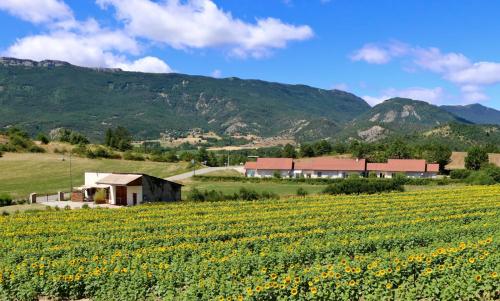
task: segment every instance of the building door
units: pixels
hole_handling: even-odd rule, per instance
[[[133,205],[137,205],[137,193],[133,193],[132,195],[133,201]]]
[[[125,186],[117,186],[116,189],[116,205],[122,205],[126,206],[127,204],[127,187]]]

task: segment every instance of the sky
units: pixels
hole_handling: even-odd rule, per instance
[[[480,103],[500,110],[500,32],[500,1],[429,0],[165,0],[0,0],[0,56],[38,60],[51,59],[67,61],[79,66],[120,68],[129,71],[164,73],[172,72],[210,76],[218,78],[233,77],[264,80],[292,84],[303,84],[326,89],[338,89],[354,93],[373,105],[392,97],[405,97],[427,101],[436,105]]]

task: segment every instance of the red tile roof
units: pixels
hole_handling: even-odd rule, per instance
[[[294,169],[297,170],[308,170],[331,171],[364,171],[365,167],[366,159],[343,159],[324,157],[313,158],[300,160],[296,161]]]
[[[367,166],[367,170],[370,171],[384,171],[388,169],[387,163],[368,163]]]
[[[256,168],[259,170],[292,170],[293,168],[293,159],[291,158],[258,158],[256,164]]]
[[[257,169],[257,162],[251,161],[249,161],[245,163],[244,168],[247,169]]]
[[[439,172],[439,164],[427,164],[427,171],[430,172]]]
[[[373,171],[378,171],[399,172],[426,172],[426,160],[406,159],[389,159],[387,163],[369,163],[366,170]]]

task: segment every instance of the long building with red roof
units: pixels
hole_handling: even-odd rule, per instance
[[[278,175],[284,178],[288,178],[293,177],[298,178],[302,177],[309,178],[345,178],[353,174],[364,176],[372,173],[381,178],[391,178],[397,174],[402,173],[409,177],[420,178],[435,178],[439,170],[439,164],[432,164],[428,163],[424,160],[414,159],[390,159],[385,163],[367,163],[365,159],[343,159],[331,157],[318,157],[314,158],[295,159],[289,158],[259,158],[253,162],[247,162],[245,165],[245,174],[249,177],[272,177]]]

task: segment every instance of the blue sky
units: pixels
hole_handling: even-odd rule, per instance
[[[304,84],[327,89],[337,88],[351,92],[374,104],[391,97],[400,96],[424,100],[437,104],[465,104],[478,102],[500,110],[500,44],[497,37],[500,32],[500,3],[496,1],[430,1],[277,0],[95,0],[46,0],[32,1],[0,0],[0,55],[38,60],[58,59],[85,66],[117,67],[126,70],[152,72],[176,72],[221,77],[254,78],[293,84]]]

